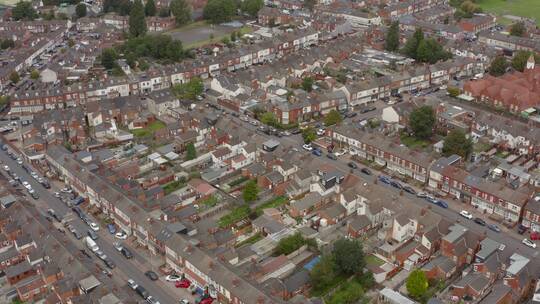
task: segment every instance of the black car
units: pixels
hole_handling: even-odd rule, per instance
[[[293,133],[294,135],[302,133],[303,132],[299,129],[294,129],[290,131],[292,135]]]
[[[482,226],[485,226],[486,224],[486,223],[483,219],[476,217],[474,220],[474,222]]]
[[[73,230],[72,233],[77,240],[78,238],[78,240],[82,238],[82,236],[77,230]]]
[[[353,169],[357,169],[358,167],[358,165],[354,162],[350,162],[349,161],[348,166]]]
[[[144,299],[148,298],[149,297],[149,293],[147,292],[145,288],[139,285],[139,286],[136,287],[135,290],[137,293],[138,294]]]
[[[520,224],[519,223],[518,229],[518,233],[521,235],[525,233],[528,229],[528,228]]]
[[[373,111],[377,110],[376,109],[376,107],[370,106],[372,107],[367,107],[360,110],[360,113],[367,113]]]
[[[104,261],[105,264],[108,268],[113,269],[116,267],[116,266],[113,261],[108,258],[107,257]]]
[[[159,279],[158,275],[155,272],[151,271],[146,271],[145,273],[145,277],[146,275],[150,280],[155,281]]]
[[[122,254],[128,259],[129,259],[133,258],[133,254],[125,247],[123,247],[121,251]]]
[[[399,182],[391,180],[390,183],[391,186],[398,189],[402,189],[403,187]]]
[[[372,174],[370,170],[367,168],[363,168],[362,167],[361,172],[367,175],[371,175]]]
[[[88,230],[87,233],[89,237],[93,240],[96,240],[100,237],[92,230]]]
[[[82,219],[84,215],[83,211],[78,207],[73,207],[72,210],[74,212]]]
[[[344,117],[348,118],[352,118],[358,115],[358,113],[354,112],[350,112],[344,115],[346,116]]]
[[[327,156],[327,158],[334,160],[337,160],[337,156],[336,155],[332,153],[328,153]]]
[[[409,186],[404,186],[403,189],[405,192],[415,195],[416,193],[416,191],[412,188]]]

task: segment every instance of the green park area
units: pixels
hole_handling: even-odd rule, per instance
[[[131,130],[131,133],[136,137],[146,137],[152,135],[154,132],[163,128],[167,125],[164,123],[158,120],[156,120],[148,125],[147,127],[138,129]]]
[[[476,0],[475,2],[482,8],[484,12],[490,13],[494,13],[500,16],[508,15],[525,17],[534,19],[538,23],[540,19],[540,0]],[[503,23],[511,23],[512,20],[503,17],[500,21]]]

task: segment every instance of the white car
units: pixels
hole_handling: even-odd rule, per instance
[[[170,282],[174,282],[181,281],[181,276],[174,274],[170,274],[172,275],[167,275],[165,279],[166,281]]]
[[[325,130],[321,128],[319,128],[316,133],[318,136],[321,136],[325,134]]]
[[[118,251],[120,251],[124,248],[123,247],[120,242],[114,242],[113,244],[114,248]]]
[[[31,186],[27,181],[23,181],[22,183],[25,188],[29,190],[33,188]]]
[[[308,151],[312,151],[313,149],[313,147],[309,144],[305,144],[301,147],[305,150]]]
[[[58,192],[54,192],[54,196],[58,198],[60,198],[60,193]]]
[[[115,235],[116,238],[119,239],[123,240],[127,239],[127,234],[125,232],[121,231],[119,233],[118,231]]]
[[[92,222],[89,223],[90,228],[94,231],[99,231],[100,228],[99,227],[96,223]]]
[[[10,171],[10,170],[9,166],[5,165],[3,166],[5,167],[3,167],[5,171]]]
[[[536,243],[534,243],[528,239],[526,238],[524,239],[523,239],[522,243],[529,247],[534,248],[536,248]]]
[[[334,152],[334,156],[335,155],[338,157],[342,156],[348,153],[347,152],[345,149],[341,149],[338,151]]]
[[[38,173],[32,172],[29,174],[35,179],[37,179],[39,176],[36,174]]]
[[[466,210],[462,210],[461,212],[460,210],[460,215],[470,220],[471,219],[473,218],[472,214],[471,214],[467,211]]]
[[[184,299],[180,300],[179,304],[180,303],[181,304],[188,304],[191,302],[187,301],[189,300]]]
[[[128,279],[127,284],[128,282],[128,286],[134,290],[138,287],[138,283],[137,285],[133,279]]]
[[[20,166],[21,164],[22,166],[23,162],[21,158],[17,158],[17,162]]]

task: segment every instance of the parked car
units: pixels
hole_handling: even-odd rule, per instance
[[[519,224],[518,228],[518,232],[519,234],[523,234],[529,229],[521,224]]]
[[[471,215],[468,211],[464,210],[461,210],[459,214],[463,217],[469,219],[469,220],[473,218],[472,213]]]
[[[170,274],[172,275],[167,275],[165,279],[166,281],[171,282],[176,282],[181,280],[182,279],[181,276],[180,276],[176,274]]]
[[[91,229],[95,231],[99,231],[99,226],[95,223],[93,222],[91,222],[87,225],[89,225]]]
[[[313,147],[309,144],[305,144],[301,147],[305,150],[308,151],[312,151],[313,149]]]
[[[317,135],[320,136],[324,135],[325,134],[325,130],[321,128],[319,128],[316,132]]]
[[[360,110],[360,113],[367,113],[373,111],[377,110],[376,109],[376,107],[372,106],[370,107],[366,107]]]
[[[160,304],[160,302],[152,296],[148,296],[146,299],[147,303],[152,304]]]
[[[328,153],[327,155],[327,159],[328,158],[332,160],[337,160],[337,156],[336,155],[332,153]]]
[[[449,203],[445,203],[447,202],[441,200],[437,200],[435,204],[443,208],[447,209],[449,207],[448,204]]]
[[[530,240],[540,240],[540,232],[531,232],[530,235]]]
[[[149,294],[144,287],[143,287],[139,285],[135,288],[135,290],[142,298],[146,300],[150,295]]]
[[[425,198],[429,195],[425,192],[418,192],[416,195],[417,197],[421,198]]]
[[[395,188],[400,189],[404,188],[403,187],[399,182],[392,180],[390,180],[390,185]]]
[[[138,285],[139,284],[136,284],[134,280],[130,279],[128,279],[127,283],[129,287],[133,289],[134,291]]]
[[[123,240],[127,239],[127,235],[124,231],[120,231],[115,234],[115,238]]]
[[[534,243],[528,239],[526,238],[524,239],[523,239],[522,243],[529,247],[534,248],[536,248],[536,246],[537,248],[536,243]]]
[[[368,175],[372,175],[372,172],[367,168],[362,168],[360,171],[365,174]]]
[[[386,184],[390,184],[390,179],[388,177],[381,175],[378,178],[378,180]]]
[[[124,256],[125,257],[128,259],[134,258],[133,257],[133,255],[130,250],[125,247],[123,247],[121,251],[121,252]]]
[[[358,167],[358,165],[354,162],[350,162],[349,161],[348,166],[353,169],[357,169]]]
[[[482,226],[486,226],[486,222],[482,219],[477,217],[475,219],[474,217],[474,222]]]
[[[488,228],[489,229],[495,232],[499,233],[501,230],[498,226],[494,224],[491,224],[487,226]]]
[[[95,233],[96,232],[92,230],[88,230],[87,233],[89,237],[93,240],[96,240],[100,237]]]
[[[404,186],[403,189],[405,192],[415,195],[416,193],[416,192],[412,187],[408,186]]]
[[[145,272],[145,276],[147,276],[150,280],[155,281],[159,279],[158,275],[153,271],[147,271]]]
[[[116,250],[120,252],[121,251],[123,247],[120,242],[114,242],[113,245]]]
[[[116,233],[116,226],[113,224],[109,224],[108,223],[107,228],[109,232],[109,233],[114,234]]]
[[[313,149],[312,152],[313,155],[318,156],[322,156],[322,154],[321,150],[317,149]]]
[[[180,288],[186,288],[190,287],[191,283],[189,280],[184,278],[184,279],[181,280],[176,282],[175,285],[175,287]]]

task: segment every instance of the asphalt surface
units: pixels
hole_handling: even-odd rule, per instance
[[[151,281],[144,274],[144,272],[151,269],[150,263],[146,263],[144,259],[137,254],[136,250],[127,246],[134,255],[134,258],[128,260],[112,246],[113,241],[118,241],[111,238],[106,227],[101,227],[97,233],[100,237],[96,241],[99,247],[117,266],[112,270],[113,275],[111,281],[99,271],[98,276],[100,280],[105,283],[114,283],[120,287],[126,285],[128,277],[132,279],[138,284],[143,286],[153,297],[157,299],[163,304],[178,303],[179,297],[173,294],[172,290],[163,285],[163,281]],[[26,190],[23,186],[19,186],[26,195],[29,202],[34,203],[35,208],[45,216],[48,208],[55,210],[56,214],[61,216],[66,215],[72,219],[69,223],[85,237],[90,228],[68,207],[59,199],[54,196],[54,192],[59,190],[54,188],[51,182],[51,189],[46,189],[40,184],[18,164],[7,155],[6,151],[0,151],[0,160],[4,165],[8,165],[11,171],[15,173],[20,177],[21,181],[27,181],[39,195],[39,199],[35,200],[29,196]],[[71,232],[64,228],[66,232],[65,236],[56,229],[52,231],[53,235],[60,237],[61,240],[67,238],[71,241],[64,246],[73,255],[80,255],[80,249],[85,249],[92,257],[92,259],[82,256],[85,266],[96,269],[95,264],[99,264],[104,270],[106,267],[103,262],[85,246],[83,242],[84,238],[80,240],[75,239]],[[89,214],[87,214],[94,222],[99,224],[99,222]],[[133,293],[133,298],[139,297],[133,290],[128,291]],[[27,163],[25,164],[35,172],[38,172]],[[49,223],[43,216],[42,221]],[[5,172],[2,167],[2,172]]]

